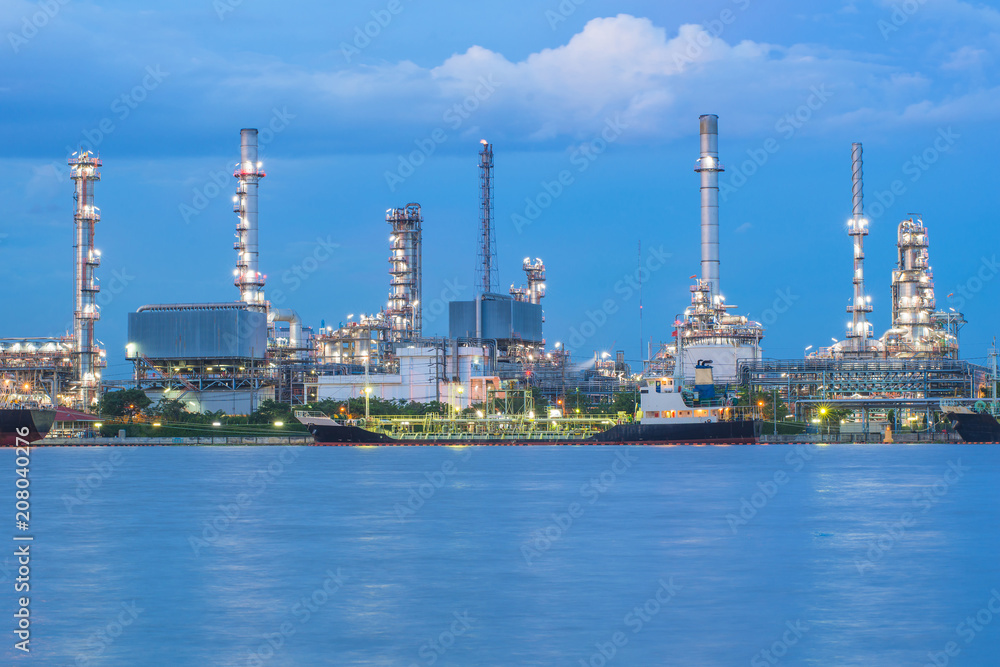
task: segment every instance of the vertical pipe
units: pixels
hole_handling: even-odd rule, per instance
[[[701,156],[695,169],[701,176],[701,227],[702,249],[702,279],[708,282],[713,297],[720,295],[719,276],[720,261],[719,256],[719,175],[724,169],[718,158],[718,115],[711,114],[700,116],[700,140]]]

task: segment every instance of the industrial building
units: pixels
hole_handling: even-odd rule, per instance
[[[545,335],[546,266],[541,259],[528,257],[520,264],[526,278],[501,292],[496,246],[493,145],[483,140],[479,154],[479,217],[474,299],[449,302],[448,337],[427,337],[423,330],[424,211],[417,202],[386,210],[389,246],[387,299],[382,307],[315,330],[305,325],[295,310],[277,307],[267,300],[266,279],[260,265],[258,190],[266,175],[258,154],[256,129],[240,131],[240,159],[234,168],[236,217],[234,283],[239,296],[232,302],[146,305],[129,314],[126,358],[134,364],[133,383],[154,399],[178,399],[194,411],[252,412],[267,398],[295,405],[364,396],[407,401],[440,401],[461,409],[489,400],[497,391],[534,389],[552,400],[564,397],[569,389],[599,400],[633,389],[644,379],[672,375],[689,382],[708,361],[718,384],[738,384],[752,392],[770,392],[802,417],[820,401],[856,406],[867,415],[872,410],[929,410],[932,401],[979,396],[994,374],[960,359],[959,334],[966,321],[960,312],[937,309],[928,230],[919,216],[901,221],[896,232],[897,263],[890,280],[892,327],[876,339],[870,319],[874,309],[866,288],[865,243],[870,228],[864,214],[862,144],[852,144],[852,214],[846,226],[852,249],[852,289],[845,337],[798,360],[767,360],[762,351],[763,325],[736,313],[723,292],[720,276],[719,176],[725,169],[719,157],[718,116],[700,116],[700,156],[695,167],[701,183],[701,268],[690,290],[691,300],[674,322],[675,335],[634,372],[620,351],[575,359],[558,343],[549,348]],[[107,358],[94,333],[100,314],[96,271],[102,259],[93,242],[100,213],[94,202],[94,185],[100,178],[101,158],[83,151],[70,159],[75,190],[74,291],[73,332],[60,338],[0,338],[0,385],[6,394],[26,400],[41,397],[83,410],[93,407],[99,396]]]

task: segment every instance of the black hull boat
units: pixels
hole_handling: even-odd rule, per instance
[[[517,434],[486,436],[429,435],[425,438],[397,439],[356,426],[338,423],[329,420],[301,418],[319,445],[358,445],[381,446],[408,445],[655,445],[678,444],[756,444],[760,429],[760,422],[749,420],[675,424],[619,424],[601,433],[586,438],[543,434]]]
[[[57,413],[54,409],[36,408],[14,408],[0,408],[0,446],[9,447],[21,446],[40,440],[46,436],[52,427]]]
[[[955,430],[966,443],[1000,443],[1000,424],[997,419],[987,412],[977,412],[965,409],[960,411],[946,411],[945,415],[952,424]]]

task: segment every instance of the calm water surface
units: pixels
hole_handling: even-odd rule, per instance
[[[32,453],[32,654],[16,652],[8,629],[0,653],[4,664],[152,666],[477,665],[926,665],[998,665],[1000,648],[1000,591],[1000,448],[983,446],[837,446],[822,447],[522,448],[45,448]],[[0,483],[13,521],[14,455],[3,450]],[[3,605],[14,611],[12,545],[2,551]]]

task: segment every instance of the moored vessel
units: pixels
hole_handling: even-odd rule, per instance
[[[640,388],[640,408],[637,422],[618,423],[607,420],[605,429],[595,433],[567,432],[563,425],[573,422],[559,416],[519,423],[505,422],[489,417],[474,419],[452,419],[445,422],[456,426],[450,431],[390,433],[372,428],[360,421],[334,419],[323,413],[304,411],[295,412],[296,419],[307,427],[319,445],[356,445],[379,446],[408,445],[591,445],[756,444],[761,422],[753,416],[752,409],[734,406],[735,398],[728,395],[717,397],[703,386],[697,391],[685,390],[676,385],[674,378],[662,378],[645,382]]]

